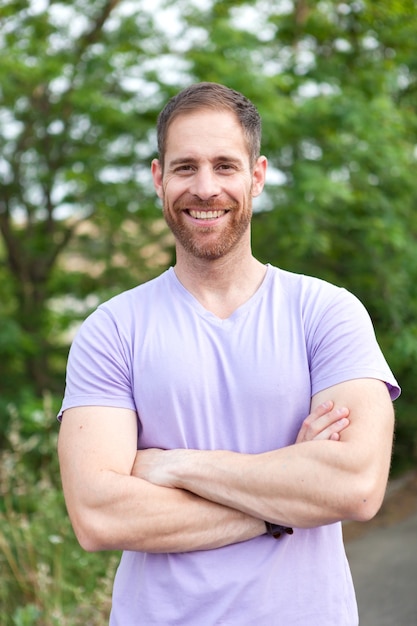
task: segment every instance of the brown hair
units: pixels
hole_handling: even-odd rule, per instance
[[[189,86],[170,99],[158,116],[157,131],[159,158],[163,168],[165,154],[168,129],[175,117],[199,109],[228,110],[235,114],[243,130],[248,149],[251,167],[253,167],[260,153],[261,133],[261,119],[258,111],[251,101],[240,93],[221,84],[208,82],[201,82]]]

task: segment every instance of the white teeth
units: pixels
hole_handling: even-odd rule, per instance
[[[220,217],[226,213],[226,210],[205,211],[189,210],[189,214],[194,218],[199,219],[204,219],[208,220],[213,219]]]

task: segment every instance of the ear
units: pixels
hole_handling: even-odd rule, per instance
[[[252,178],[252,197],[256,197],[260,195],[264,187],[267,167],[267,160],[265,156],[260,156],[257,160],[253,171]]]
[[[154,159],[151,164],[151,170],[154,186],[157,194],[160,199],[163,199],[163,192],[162,177],[163,179],[162,171],[162,167],[160,162],[158,159]]]

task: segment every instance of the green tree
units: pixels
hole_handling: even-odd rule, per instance
[[[88,295],[95,293],[97,298],[150,277],[167,258],[151,254],[148,247],[165,236],[155,219],[159,217],[145,171],[154,150],[152,128],[161,97],[156,85],[146,79],[147,63],[163,49],[163,40],[157,39],[151,16],[142,9],[133,11],[118,0],[47,2],[6,0],[0,10],[0,43],[2,51],[0,66],[0,221],[2,273],[0,314],[3,320],[0,335],[0,394],[9,397],[22,387],[32,386],[37,393],[54,387],[54,372],[58,373],[61,390],[64,361],[59,358],[66,351],[61,335],[73,318],[88,312]]]

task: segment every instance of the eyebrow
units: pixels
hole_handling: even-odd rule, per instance
[[[169,162],[169,166],[173,166],[181,164],[193,163],[197,162],[197,159],[190,157],[186,157],[182,158],[176,158]]]
[[[171,167],[178,165],[185,164],[194,164],[198,163],[199,159],[194,157],[182,157],[184,158],[179,157],[169,162],[168,166]],[[225,155],[220,156],[216,157],[212,160],[215,162],[225,163],[226,162],[238,164],[243,167],[243,160],[238,157],[234,157]]]

